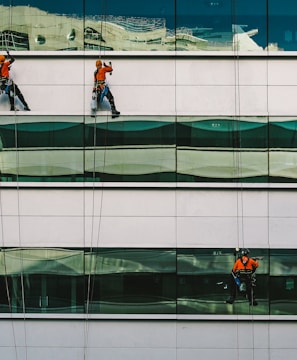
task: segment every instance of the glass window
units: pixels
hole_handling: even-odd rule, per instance
[[[84,17],[83,0],[68,2],[64,2],[57,0],[47,1],[31,0],[29,5],[27,0],[2,0],[2,6],[0,14],[0,49],[11,50],[30,50],[34,51],[57,50],[84,50],[84,44],[83,37],[84,29]]]
[[[150,249],[101,249],[94,252],[86,253],[86,270],[89,274],[86,278],[86,289],[88,289],[88,298],[86,308],[86,312],[103,313],[160,313],[167,314],[176,312],[176,287],[175,283],[176,263],[176,254],[174,250]]]
[[[59,119],[44,117],[38,121],[35,116],[33,120],[28,116],[25,122],[0,124],[1,154],[2,158],[1,175],[2,181],[15,181],[17,177],[21,181],[43,181],[51,179],[51,181],[79,181],[84,175],[83,162],[84,129],[81,117],[75,117],[70,119]]]
[[[231,314],[233,313],[250,314],[250,307],[244,292],[237,291],[237,297],[235,303],[231,305],[225,303],[231,293],[231,282],[235,281],[231,277],[231,271],[237,254],[231,249],[181,249],[177,251],[178,297],[177,296],[178,307],[178,313],[189,314]],[[269,309],[268,302],[268,265],[267,267],[268,260],[267,256],[261,262],[257,271],[256,282],[257,286],[255,292],[256,297],[259,304],[254,311],[260,314],[268,314]],[[268,255],[266,250],[261,249],[252,249],[250,255],[250,257]]]
[[[104,181],[176,181],[176,171],[175,118],[153,119],[145,118],[139,120],[131,118],[130,120],[110,123],[97,123],[95,128],[96,130],[94,135],[94,124],[86,124],[85,139],[88,148],[85,152],[85,170],[87,179],[95,176],[97,180]],[[96,150],[89,150],[90,147],[94,146],[94,142],[97,145]]]
[[[7,312],[8,309],[13,312],[37,312],[46,313],[50,312],[59,313],[75,313],[84,311],[83,270],[83,252],[79,250],[32,248],[30,249],[2,249],[0,253],[0,278],[1,294],[0,299],[1,303],[0,308],[2,312]]]
[[[268,37],[269,39],[269,43],[274,44],[278,48],[287,51],[297,51],[297,39],[296,35],[297,29],[296,19],[297,13],[297,2],[293,0],[268,0],[268,17],[269,33]]]
[[[297,315],[297,249],[272,249],[270,257],[270,302],[271,314],[276,315],[280,314],[285,315]]]
[[[268,45],[270,49],[277,50],[274,44],[268,44],[267,26],[268,22],[267,17],[267,5],[269,0],[238,0],[234,1],[232,0],[231,5],[231,16],[233,36],[233,45],[235,50],[256,51],[266,50]]]
[[[232,39],[231,0],[176,0],[176,50],[188,50],[192,51],[199,50],[232,50]]]
[[[177,166],[178,180],[182,181],[205,182],[218,181],[222,182],[227,181],[257,182],[268,181],[268,163],[269,159],[267,150],[268,144],[268,120],[266,117],[254,119],[255,118],[197,118],[193,117],[189,118],[182,117],[178,119],[177,128]]]
[[[271,117],[269,123],[269,144],[270,150],[269,161],[270,165],[269,170],[271,182],[296,182],[296,167],[297,155],[295,150],[297,146],[296,134],[297,122],[295,118],[275,118]]]
[[[166,249],[114,248],[90,249],[18,248],[0,249],[0,312],[5,313],[13,312],[50,313],[95,313],[118,314],[222,314],[297,315],[297,249],[250,249],[250,257],[258,259],[259,263],[256,273],[253,290],[258,305],[251,308],[244,292],[237,288],[235,301],[232,305],[225,302],[230,296],[234,280],[231,276],[231,269],[239,254],[233,249],[221,249],[217,248],[203,249]]]
[[[297,148],[297,140],[296,136],[297,124],[297,119],[293,118],[286,120],[288,121],[283,121],[281,118],[277,119],[270,118],[269,127],[269,147],[278,149],[281,148]]]
[[[136,50],[155,51],[167,51],[174,50],[189,51],[212,50],[234,50],[247,51],[276,50],[295,51],[297,47],[297,31],[295,19],[297,14],[297,6],[295,0],[185,0],[154,0],[142,2],[131,0],[127,0],[123,2],[118,0],[101,1],[85,0],[76,0],[69,3],[56,0],[49,1],[31,0],[29,6],[27,0],[2,0],[0,3],[3,7],[0,13],[0,49],[25,50],[65,50],[132,51]]]
[[[238,118],[230,117],[222,118],[218,117],[202,118],[193,117],[184,119],[182,118],[178,118],[177,129],[177,145],[184,146],[220,148],[261,148],[266,150],[268,143],[268,120],[266,117],[254,119],[253,117],[247,118]]]
[[[119,50],[130,51],[139,50],[154,51],[175,50],[175,41],[174,37],[175,21],[174,11],[175,7],[175,0],[162,0],[138,1],[132,0],[120,1],[116,0],[102,1],[85,0],[86,23],[85,36],[85,48],[95,48],[103,50]]]
[[[176,0],[177,7],[176,22],[176,46],[177,50],[225,50],[260,51],[266,48],[267,44],[267,24],[266,17],[267,13],[266,0],[235,0]]]

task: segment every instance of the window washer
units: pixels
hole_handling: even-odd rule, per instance
[[[112,118],[119,117],[120,113],[116,108],[114,101],[114,98],[108,86],[105,81],[106,79],[106,73],[112,73],[113,69],[110,61],[109,65],[108,65],[100,60],[96,60],[96,69],[94,73],[94,83],[92,95],[92,101],[91,106],[93,111],[97,111],[97,106],[102,102],[105,95],[110,104],[112,113]]]
[[[30,111],[30,109],[21,92],[17,85],[16,85],[10,77],[9,71],[12,64],[15,60],[10,54],[8,50],[7,52],[7,60],[4,55],[0,55],[0,84],[1,90],[5,92],[8,95],[10,103],[10,109],[11,111],[15,111],[15,101],[14,97],[17,96],[22,103],[25,111]]]
[[[233,304],[236,298],[237,291],[245,292],[249,301],[250,305],[254,306],[258,305],[257,301],[254,298],[254,293],[253,288],[255,285],[255,272],[259,265],[258,261],[254,259],[249,257],[249,249],[241,249],[239,258],[235,262],[232,269],[230,283],[230,297],[226,301],[226,303]]]

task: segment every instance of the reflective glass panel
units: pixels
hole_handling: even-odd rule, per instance
[[[174,16],[175,0],[158,0],[144,1],[128,0],[124,1],[112,0],[107,1],[103,0],[97,1],[85,0],[86,17],[85,32],[85,48],[92,50],[118,50],[131,51],[138,50],[154,51],[175,50],[175,41],[174,36],[175,20]]]
[[[175,282],[176,278],[175,274],[176,270],[176,254],[174,250],[150,249],[103,249],[95,252],[86,254],[86,271],[90,273],[86,278],[86,288],[88,289],[87,312],[100,313],[176,313],[176,287]]]
[[[47,116],[41,117],[31,116],[27,116],[23,119],[21,119],[16,123],[13,117],[2,118],[2,122],[0,126],[1,156],[2,160],[1,167],[1,174],[2,180],[14,181],[17,177],[20,181],[45,181],[49,179],[54,181],[78,181],[83,178],[83,159],[84,129],[81,117],[56,117]]]
[[[22,0],[3,0],[0,14],[0,49],[19,50],[45,51],[50,50],[84,50],[83,36],[84,30],[84,12],[82,0],[69,2],[65,2],[57,0],[45,1],[47,0],[31,0],[30,2]]]
[[[236,0],[169,0],[142,2],[131,0],[122,1],[114,0],[101,0],[95,2],[91,0],[75,0],[70,3],[58,1],[31,0],[29,6],[27,0],[1,0],[0,5],[0,49],[27,50],[108,50],[132,50],[160,51],[180,50],[184,51],[215,50],[234,50],[247,51],[276,50],[295,51],[297,47],[297,32],[295,21],[297,13],[296,2],[292,0]]]
[[[268,181],[268,120],[265,116],[256,118],[250,117],[243,118],[221,117],[198,118],[194,117],[179,117],[177,124],[177,172],[179,181],[207,182],[212,181],[228,181],[257,182]]]
[[[0,284],[1,288],[0,305],[0,311],[44,313],[54,312],[55,313],[76,313],[84,311],[83,265],[83,252],[74,250],[60,249],[30,248],[32,249],[3,249],[0,253]]]
[[[170,182],[176,180],[176,157],[175,118],[171,117],[158,118],[150,117],[128,117],[127,120],[123,119],[116,122],[97,122],[95,126],[91,123],[86,124],[85,133],[85,143],[87,147],[85,151],[85,166],[86,178],[90,179],[94,178],[101,181],[166,181]],[[95,146],[95,150],[91,150]]]
[[[233,37],[233,46],[234,50],[243,51],[262,51],[267,50],[268,43],[267,28],[268,21],[267,16],[267,5],[269,0],[231,0],[231,17]],[[269,49],[277,50],[277,48],[273,45],[269,45]]]
[[[275,44],[277,48],[287,51],[297,51],[297,27],[296,23],[297,9],[297,2],[293,0],[268,0],[268,11],[269,43]]]
[[[251,51],[261,51],[265,49],[267,44],[266,28],[267,22],[266,16],[267,12],[266,4],[266,0],[252,0],[248,1],[244,0],[176,0],[177,7],[176,22],[176,46],[177,50],[203,50],[228,51],[232,50]]]
[[[242,314],[249,314],[251,310],[248,302],[245,293],[238,290],[236,299],[234,305],[226,304],[225,301],[230,297],[233,279],[231,276],[231,270],[238,255],[231,249],[179,249],[177,253],[178,287],[178,313],[189,314],[231,314],[235,313]],[[256,282],[257,286],[254,291],[259,305],[252,309],[253,313],[268,314],[269,309],[268,302],[268,258],[265,256],[257,270]],[[259,256],[268,255],[266,250],[261,249],[255,249],[251,251],[250,256],[261,255]]]
[[[270,257],[270,271],[271,275],[270,282],[270,298],[271,302],[270,306],[271,310],[271,314],[293,315],[297,315],[297,253],[296,249],[272,249]]]
[[[192,51],[201,50],[232,50],[233,44],[232,24],[231,17],[232,13],[231,0],[199,0],[195,1],[191,0],[176,0],[177,7],[176,8],[176,50],[188,50]]]

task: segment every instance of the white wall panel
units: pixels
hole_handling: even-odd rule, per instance
[[[76,247],[84,245],[84,221],[83,217],[55,216],[28,216],[26,217],[21,217],[20,222],[20,240],[13,239],[8,229],[6,234],[5,241],[6,247],[11,241],[11,246],[17,246],[22,247],[26,246],[45,247],[50,245],[50,247],[60,247],[64,246],[69,247]]]
[[[296,215],[292,213],[292,217],[288,218],[275,218],[269,217],[269,244],[271,248],[296,248],[297,242],[296,244],[297,222]]]
[[[236,88],[237,93],[236,100],[238,105],[235,113],[242,116],[246,114],[250,115],[259,116],[264,116],[268,114],[267,99],[267,93],[268,91],[267,86],[246,86],[242,85]]]
[[[186,60],[182,59],[180,60],[176,60],[176,82],[178,85],[187,86],[193,85],[208,86],[216,85],[217,86],[233,86],[237,83],[235,82],[236,76],[236,62],[229,60],[217,60],[191,59]]]
[[[268,196],[266,191],[251,191],[247,192],[242,190],[233,190],[229,191],[215,190],[208,191],[199,189],[200,190],[185,190],[177,192],[177,215],[184,216],[214,216],[212,217],[221,216],[235,216],[235,217],[243,215],[248,216],[268,216]],[[257,207],[255,207],[255,203],[257,203]]]
[[[23,191],[18,191],[18,210],[21,215],[26,217],[29,216],[45,216],[52,217],[65,216],[69,217],[74,216],[84,217],[84,205],[85,201],[84,192],[81,190],[74,191],[53,189],[49,191],[39,191],[39,197],[36,193],[36,190],[29,190]]]
[[[269,193],[257,190],[177,190],[153,190],[73,189],[41,189],[37,190],[27,189],[1,189],[1,222],[0,241],[3,246],[62,246],[75,247],[93,245],[99,241],[100,245],[115,247],[116,246],[196,247],[235,247],[233,246],[295,248],[297,227],[296,195],[291,191],[284,192],[275,190]]]
[[[15,360],[24,360],[29,359],[36,360],[34,359],[51,360],[53,359],[58,360],[80,360],[85,358],[85,349],[81,347],[82,348],[74,347],[76,346],[71,347],[63,346],[59,347],[51,346],[47,347],[43,346],[36,346],[32,347],[27,347],[27,354],[24,348],[22,352],[24,358],[18,358]],[[15,358],[10,358],[13,359]]]
[[[88,209],[90,209],[90,205],[93,201],[92,196],[92,192],[94,195],[95,206],[93,214],[98,215],[101,207],[103,216],[125,216],[141,217],[146,216],[150,217],[163,216],[170,217],[175,216],[176,208],[176,195],[174,191],[144,190],[135,190],[131,192],[126,190],[104,191],[97,190],[93,193],[92,191],[87,191],[88,201],[89,204]],[[90,215],[90,211],[88,211],[88,215]],[[100,197],[102,201],[100,204]]]
[[[236,84],[247,86],[253,85],[256,86],[267,86],[269,71],[268,63],[269,65],[269,60],[266,61],[262,59],[258,60],[250,58],[252,59],[234,59],[233,62],[235,70]]]
[[[297,88],[296,84],[292,85],[270,86],[268,90],[269,91],[268,100],[268,107],[270,115],[288,116],[292,115],[292,116],[296,115],[297,111],[297,107],[296,96]]]
[[[123,114],[171,114],[176,112],[180,114],[211,115],[231,115],[240,113],[246,115],[295,115],[297,111],[297,106],[294,100],[296,92],[295,85],[297,81],[295,72],[296,60],[280,59],[239,59],[230,57],[223,59],[214,58],[210,61],[202,58],[185,59],[181,58],[152,58],[140,58],[133,61],[125,59],[112,59],[114,68],[113,76],[107,76],[107,80],[114,95],[117,106]],[[96,57],[76,58],[36,57],[30,58],[17,58],[12,68],[11,74],[25,96],[33,112],[41,112],[62,114],[77,113],[81,114],[89,112]],[[3,94],[0,99],[0,111],[9,110],[8,98]],[[282,67],[282,71],[277,70]]]
[[[278,360],[283,358],[284,355],[286,358],[286,360],[295,360],[296,358],[296,349],[287,349],[281,348],[276,350],[274,349],[273,348],[270,352],[270,355],[269,360]]]
[[[170,59],[165,59],[157,58],[159,59],[149,58],[145,59],[138,58],[134,59],[115,59],[111,61],[114,69],[112,76],[107,75],[107,81],[111,84],[119,86],[127,86],[127,90],[131,86],[139,87],[144,86],[155,86],[157,85],[162,86],[167,85],[174,86],[176,82],[176,77],[177,69],[176,71],[177,61]],[[86,68],[85,77],[87,80],[90,76],[90,60],[87,60],[88,64]],[[93,73],[95,69],[94,67],[95,61],[91,60],[91,66],[93,66]]]
[[[230,115],[235,114],[236,107],[235,106],[235,89],[231,86],[211,86],[207,85],[203,86],[199,85],[187,85],[189,86],[178,85],[176,88],[176,108],[178,115],[211,115],[225,114]]]
[[[268,75],[269,73],[268,82],[268,86],[283,85],[296,85],[297,81],[296,64],[296,59],[290,58],[287,59],[283,58],[277,59],[272,59],[267,62],[268,68]]]
[[[114,94],[117,106],[123,114],[131,115],[135,114],[156,115],[166,115],[174,113],[176,105],[175,104],[176,95],[174,86],[163,85],[155,86],[157,85],[132,86],[128,84],[120,89],[111,86],[111,90]]]
[[[92,246],[117,247],[176,247],[175,220],[173,217],[162,217],[158,216],[156,217],[113,217],[89,218],[86,224],[86,245],[88,246],[87,240],[92,238]],[[93,237],[92,234],[92,228],[93,230]]]
[[[177,241],[178,247],[200,247],[204,248],[209,247],[220,247],[224,244],[225,247],[236,247],[238,240],[238,223],[236,217],[224,217],[223,215],[219,217],[185,217],[187,218],[179,217],[177,220]]]
[[[64,85],[82,85],[86,83],[85,74],[85,69],[88,68],[92,77],[93,70],[91,66],[91,61],[86,62],[79,59],[58,57],[60,58],[41,58],[37,57],[35,58],[25,57],[19,58],[15,55],[16,60],[13,64],[11,68],[10,74],[16,83],[21,86],[29,84],[42,86],[47,85],[51,86]],[[12,51],[11,54],[15,54]]]
[[[295,191],[285,190],[284,191],[278,192],[270,192],[269,197],[269,208],[270,210],[269,215],[272,217],[277,217],[281,218],[288,217],[288,218],[295,217],[297,216],[297,194]]]
[[[292,360],[296,358],[296,334],[294,323],[280,321],[269,323],[262,321],[252,320],[243,322],[225,321],[180,321],[176,323],[164,320],[160,321],[155,320],[145,321],[118,320],[108,321],[101,320],[97,321],[63,320],[35,320],[27,319],[22,322],[9,319],[0,321],[0,352],[1,358],[6,358],[10,360],[31,358],[30,360],[44,359],[51,360],[50,355],[59,360],[79,360],[83,358],[90,360],[98,359],[98,353],[100,353],[100,359],[125,360],[149,359],[164,360],[190,360],[194,358],[206,358],[212,360],[219,358],[232,360],[243,359],[266,360],[270,359],[277,360],[281,357]],[[12,326],[14,330],[14,337],[9,331],[9,339],[5,334]]]
[[[1,233],[0,231],[1,246],[5,247],[14,246],[20,246],[20,218],[17,214],[13,216],[8,216],[10,217],[2,216],[1,219]]]

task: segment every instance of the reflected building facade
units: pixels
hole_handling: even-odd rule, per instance
[[[1,214],[0,257],[0,333],[0,353],[3,358],[53,359],[98,359],[98,352],[103,359],[137,359],[145,354],[152,359],[190,359],[207,355],[208,359],[246,357],[277,358],[283,350],[289,360],[295,356],[296,345],[291,336],[284,344],[278,333],[290,334],[297,315],[296,199],[297,160],[296,143],[297,106],[294,99],[297,88],[296,62],[297,38],[297,5],[289,0],[199,0],[156,0],[141,3],[129,0],[74,1],[70,4],[37,0],[1,0],[0,5],[0,53],[10,51],[16,59],[10,70],[12,78],[20,85],[31,107],[31,112],[23,112],[19,100],[15,99],[16,111],[10,111],[7,93],[2,86],[0,96],[0,210]],[[261,256],[255,289],[258,306],[251,307],[242,293],[233,304],[228,304],[230,271],[236,258],[235,248],[249,247],[252,256]],[[95,62],[98,58],[107,63],[112,62],[114,71],[107,81],[122,112],[119,118],[112,118],[108,103],[102,103],[94,118],[90,108]]]

